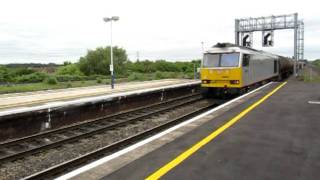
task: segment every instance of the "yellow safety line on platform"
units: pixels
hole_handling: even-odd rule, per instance
[[[262,98],[240,113],[218,129],[213,132],[203,139],[181,154],[178,156],[173,160],[162,167],[152,174],[145,179],[150,180],[158,179],[167,173],[186,159],[201,148],[202,147],[211,141],[215,138],[238,121],[248,113],[259,105],[272,95],[287,83],[288,82],[284,82]]]

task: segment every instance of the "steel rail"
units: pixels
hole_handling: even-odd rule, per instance
[[[163,124],[149,129],[145,131],[129,137],[111,144],[94,151],[86,154],[74,159],[67,161],[31,175],[24,178],[22,178],[27,180],[32,179],[44,179],[56,177],[56,176],[69,171],[84,164],[111,153],[128,146],[157,133],[162,131],[179,123],[202,112],[215,105],[215,103],[211,103],[206,106],[196,110],[182,115],[174,119]]]
[[[116,120],[110,121],[114,123],[113,124],[109,122],[109,124],[94,127],[93,130],[89,128],[88,132],[82,132],[78,134],[74,134],[73,136],[63,138],[63,139],[51,142],[47,142],[39,145],[32,148],[28,148],[23,151],[19,151],[15,153],[9,154],[6,156],[0,157],[0,162],[2,163],[14,160],[49,149],[60,146],[67,143],[98,134],[108,130],[112,129],[136,122],[151,116],[176,108],[183,106],[202,99],[201,96],[194,95],[196,96],[188,96],[188,98],[185,97],[162,103],[159,105],[153,106],[153,108],[149,106],[147,108],[149,112],[144,114],[133,117],[126,117],[126,116],[135,112],[144,111],[147,109],[143,108],[138,109],[140,110],[134,111],[126,112],[122,114],[118,114],[116,115],[101,119],[107,121],[107,119],[119,118],[125,116],[127,119],[120,121],[113,122]],[[19,145],[28,141],[36,140],[40,138],[44,138],[50,136],[58,135],[63,132],[74,132],[74,130],[79,130],[80,127],[91,125],[97,121],[91,121],[78,125],[61,129],[47,133],[42,134],[29,137],[30,138],[23,138],[16,141],[10,142],[10,145]],[[173,104],[159,109],[153,110],[149,110],[167,104],[178,102],[177,104]],[[189,98],[192,99],[185,100]]]

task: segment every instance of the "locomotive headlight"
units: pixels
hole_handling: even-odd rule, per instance
[[[238,80],[232,80],[231,79],[230,84],[240,84],[240,81]]]

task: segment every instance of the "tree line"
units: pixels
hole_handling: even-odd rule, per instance
[[[110,74],[109,66],[110,64],[110,46],[106,47],[99,47],[94,50],[88,50],[87,54],[79,59],[77,63],[66,62],[62,65],[58,66],[52,63],[47,66],[40,64],[32,64],[29,66],[26,64],[21,65],[17,64],[5,65],[0,66],[0,84],[9,83],[32,83],[45,81],[52,78],[62,82],[67,81],[74,81],[93,80],[99,78],[108,78]],[[154,61],[146,60],[133,62],[129,60],[125,49],[117,47],[113,48],[115,74],[117,78],[145,79],[146,74],[154,74],[155,78],[165,78],[178,77],[191,78],[193,75],[194,67],[200,67],[200,60],[187,61],[181,62],[171,62],[164,60],[160,60]],[[54,68],[53,72],[47,72],[43,69],[49,68],[47,67]]]

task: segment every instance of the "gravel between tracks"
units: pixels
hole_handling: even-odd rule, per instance
[[[0,180],[15,179],[19,179],[40,171],[58,164],[71,159],[75,158],[87,153],[108,145],[115,142],[136,134],[151,128],[169,121],[188,112],[190,112],[205,106],[211,103],[207,100],[202,100],[191,105],[179,108],[174,111],[169,111],[164,114],[158,116],[154,116],[145,120],[123,127],[92,136],[92,137],[83,139],[77,142],[75,142],[53,149],[30,156],[26,158],[3,164],[0,165]]]

